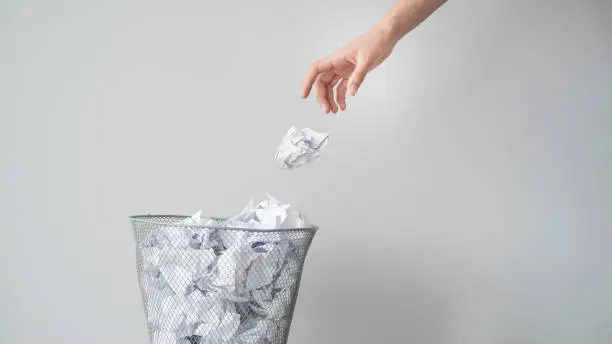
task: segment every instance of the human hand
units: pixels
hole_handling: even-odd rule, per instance
[[[337,50],[330,55],[314,63],[304,81],[301,96],[303,100],[309,96],[313,86],[316,86],[316,98],[325,113],[337,113],[339,107],[343,112],[346,108],[346,94],[348,90],[349,95],[354,96],[368,73],[382,63],[392,52],[397,41],[388,29],[380,24],[365,34],[350,42],[345,46]],[[334,98],[334,87],[336,93]]]

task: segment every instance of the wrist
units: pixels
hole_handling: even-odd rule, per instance
[[[394,45],[407,33],[404,29],[402,23],[398,19],[393,16],[386,16],[376,25],[377,29],[385,38],[389,42]]]

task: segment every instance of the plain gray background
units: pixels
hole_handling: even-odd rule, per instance
[[[241,209],[250,197],[263,198],[266,192],[298,205],[321,227],[309,254],[290,338],[291,344],[372,343],[471,344],[612,343],[612,5],[611,1],[452,0],[402,41],[390,59],[369,76],[357,97],[349,100],[349,111],[338,116],[324,116],[314,100],[299,101],[300,84],[309,64],[368,29],[390,8],[392,0],[292,1],[0,1],[0,163],[1,171],[0,262],[0,343],[33,343],[146,344],[148,339],[135,272],[133,239],[127,215],[146,212],[190,214],[201,207],[209,215],[230,215]],[[273,151],[290,125],[330,132],[331,140],[319,162],[289,173],[277,169],[272,160]]]

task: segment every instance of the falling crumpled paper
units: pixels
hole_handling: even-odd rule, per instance
[[[216,343],[261,344],[273,342],[286,326],[293,296],[298,283],[300,267],[305,253],[306,239],[283,232],[265,230],[312,228],[301,212],[269,195],[269,198],[255,205],[252,201],[236,216],[223,220],[202,217],[201,212],[174,225],[170,224],[151,234],[139,247],[144,271],[142,282],[148,318],[152,333],[153,344],[195,344]],[[250,231],[230,230],[217,228],[245,229]]]
[[[275,154],[275,159],[282,169],[293,169],[304,165],[318,159],[321,151],[327,144],[329,135],[324,133],[319,133],[309,128],[299,130],[295,127],[291,127],[283,138]]]

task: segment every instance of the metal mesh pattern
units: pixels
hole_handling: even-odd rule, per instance
[[[297,296],[304,260],[317,228],[270,230],[265,231],[214,227],[177,225],[185,216],[148,215],[131,217],[137,249],[137,272],[152,344],[286,344]]]

